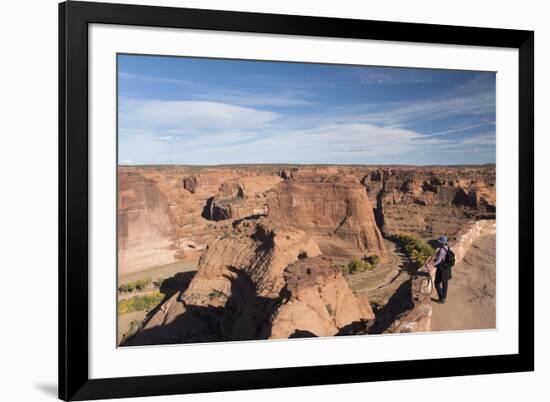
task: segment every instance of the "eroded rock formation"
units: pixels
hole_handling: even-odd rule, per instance
[[[348,333],[373,317],[367,298],[359,299],[352,293],[343,277],[327,258],[319,257],[320,251],[315,241],[299,230],[280,229],[263,222],[257,223],[242,221],[231,234],[213,241],[200,259],[198,271],[187,288],[174,295],[160,306],[138,333],[126,341],[125,345],[133,345],[275,338],[297,336],[304,330],[320,336]],[[324,311],[324,315],[317,317],[310,316],[315,311]]]
[[[217,196],[208,199],[203,213],[203,217],[209,220],[218,221],[236,219],[240,219],[251,216],[265,215],[267,210],[265,206],[255,202],[262,198],[256,194],[255,201],[246,200],[244,189],[239,183],[233,182],[224,182],[220,187]]]
[[[280,183],[274,188],[268,200],[268,219],[279,224],[296,227],[303,230],[317,241],[324,254],[337,257],[354,258],[365,253],[378,255],[383,258],[386,254],[384,243],[375,221],[372,207],[364,187],[353,179],[334,175],[320,175],[315,172],[306,171],[299,175],[296,171],[291,178]]]
[[[197,260],[207,244],[231,229],[231,220],[238,219],[252,215],[261,215],[266,213],[267,192],[282,179],[274,173],[234,168],[196,168],[172,166],[170,167],[120,167],[118,179],[119,183],[118,206],[119,274],[138,271],[184,259]],[[209,219],[213,215],[216,219]]]
[[[183,180],[183,188],[191,193],[195,193],[195,190],[197,186],[197,178],[193,176],[191,177],[185,177]]]
[[[380,231],[390,234],[408,232],[423,238],[434,238],[442,233],[455,234],[471,219],[495,217],[495,166],[473,167],[384,167],[350,166],[313,167],[285,166],[201,167],[171,166],[132,167],[119,167],[118,233],[119,245],[119,274],[133,272],[183,259],[197,260],[208,243],[228,232],[236,220],[249,219],[269,214],[273,223],[301,228],[317,241],[324,254],[342,260],[358,257],[366,253],[383,255],[384,247],[380,243]]]
[[[471,168],[465,167],[450,168],[444,167],[376,168],[364,175],[361,181],[367,189],[369,197],[375,206],[375,213],[379,226],[384,233],[391,234],[407,232],[426,238],[445,233],[456,233],[473,218],[494,218],[496,207],[495,169],[493,166]]]
[[[118,228],[119,252],[119,275],[188,258],[199,266],[194,277],[152,312],[136,335],[126,340],[127,345],[175,343],[338,335],[369,332],[366,322],[373,323],[373,314],[365,289],[350,291],[349,276],[343,277],[334,264],[346,265],[350,260],[373,254],[381,256],[381,266],[390,268],[396,258],[385,245],[382,234],[411,233],[426,240],[444,233],[457,241],[455,252],[461,257],[478,232],[483,232],[486,220],[479,221],[466,232],[461,230],[472,221],[495,217],[495,167],[398,167],[332,166],[307,167],[293,166],[203,167],[121,167],[119,171]],[[408,332],[430,330],[431,305],[421,268],[401,295],[410,295],[411,302],[390,317],[388,325],[378,326],[381,332]],[[381,277],[375,269],[367,279]]]
[[[321,336],[344,335],[364,331],[367,321],[374,318],[374,314],[366,296],[358,297],[354,295],[340,272],[327,257],[318,257],[301,259],[288,266],[284,274],[286,286],[284,300],[271,319],[271,338],[282,338],[297,337],[301,334],[308,334],[312,336]]]

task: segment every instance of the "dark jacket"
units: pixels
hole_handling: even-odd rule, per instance
[[[437,270],[436,271],[435,282],[439,282],[446,281],[452,279],[452,272],[451,268],[445,264],[446,255],[448,250],[448,246],[444,246],[437,249],[434,264]]]

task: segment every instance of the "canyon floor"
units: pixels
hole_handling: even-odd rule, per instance
[[[462,261],[453,268],[453,278],[449,283],[447,300],[445,304],[434,303],[432,317],[432,331],[444,331],[478,329],[496,329],[496,237],[493,233],[476,239]],[[433,298],[437,301],[437,296],[434,290]]]

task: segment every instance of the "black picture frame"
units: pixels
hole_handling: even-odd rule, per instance
[[[346,19],[253,13],[70,1],[59,4],[59,398],[66,400],[82,400],[298,386],[529,371],[534,369],[534,32],[516,30]],[[88,27],[91,23],[295,35],[513,48],[519,50],[519,256],[519,335],[518,353],[505,355],[287,368],[98,379],[89,379],[88,322],[88,170]]]

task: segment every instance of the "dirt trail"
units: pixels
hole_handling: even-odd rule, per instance
[[[446,304],[433,303],[432,324],[432,331],[496,328],[496,238],[494,234],[482,236],[476,239],[462,261],[453,268],[453,278],[449,283],[449,288]],[[434,289],[433,300],[438,300]]]
[[[375,310],[376,318],[374,322],[370,324],[369,333],[381,333],[388,328],[398,315],[411,308],[410,291],[410,279],[416,268],[403,251],[398,248],[394,243],[386,240],[386,247],[391,257],[390,261],[384,263],[372,270],[368,272],[345,276],[350,287],[356,294],[366,293]]]
[[[142,291],[131,292],[125,293],[118,293],[118,299],[119,301],[129,299],[135,296],[143,296],[158,293],[159,289],[157,288],[153,288],[155,289],[151,289]]]

